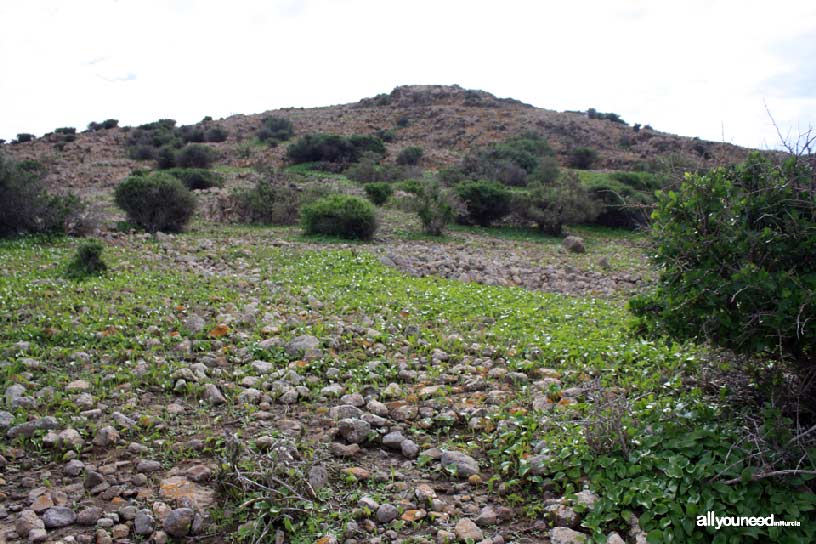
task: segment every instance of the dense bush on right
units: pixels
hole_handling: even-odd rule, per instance
[[[128,220],[149,232],[179,232],[184,228],[193,215],[196,203],[194,195],[179,179],[165,172],[156,172],[149,175],[131,176],[118,185],[115,190],[115,203],[126,212]]]
[[[353,239],[370,239],[376,230],[377,226],[375,206],[367,200],[354,196],[334,194],[314,201],[304,206],[301,211],[301,224],[306,234],[320,234],[337,236]]]
[[[633,299],[629,304],[645,331],[668,333],[676,337],[706,339],[739,352],[752,353],[763,352],[795,360],[812,368],[816,349],[816,183],[813,170],[801,160],[793,158],[777,165],[755,153],[744,164],[734,168],[721,168],[704,175],[688,175],[678,190],[661,194],[653,218],[654,260],[661,270],[660,280],[654,293]]]
[[[498,183],[485,181],[475,181],[460,183],[456,188],[456,193],[463,202],[467,210],[467,215],[464,219],[481,226],[489,226],[492,222],[500,219],[510,213],[511,195],[509,190]]]

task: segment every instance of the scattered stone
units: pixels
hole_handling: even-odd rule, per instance
[[[577,253],[585,253],[584,239],[574,236],[567,236],[562,242],[562,247],[570,252]]]
[[[398,510],[394,505],[390,504],[384,504],[380,505],[376,512],[376,517],[379,523],[389,523],[398,517]]]
[[[42,519],[46,528],[58,528],[67,526],[72,524],[76,521],[77,517],[73,510],[64,506],[55,506],[45,511]]]
[[[327,486],[329,482],[329,474],[325,467],[319,465],[315,465],[309,470],[308,479],[309,483],[314,490],[317,491]]]
[[[475,523],[482,527],[493,525],[495,525],[498,519],[498,515],[495,509],[492,506],[488,505],[482,508],[478,517],[476,518]]]
[[[584,544],[587,540],[587,536],[572,529],[565,527],[556,527],[551,529],[549,535],[551,544]]]
[[[359,453],[360,449],[359,445],[355,444],[350,444],[348,445],[337,442],[332,442],[330,445],[330,450],[332,454],[336,457],[351,457],[355,456]]]
[[[194,511],[189,508],[179,508],[169,512],[163,523],[163,529],[168,535],[179,538],[186,536],[189,532],[193,523]]]
[[[480,470],[478,462],[470,456],[461,452],[446,450],[442,453],[440,461],[443,467],[447,469],[453,469],[453,471],[459,478],[466,478],[472,475],[478,474]]]
[[[454,529],[455,534],[458,539],[463,542],[470,541],[477,542],[483,539],[483,532],[472,520],[465,518],[461,518],[457,523]]]
[[[410,440],[404,440],[401,445],[401,452],[405,457],[410,459],[414,459],[418,456],[419,452],[419,447],[414,441]]]
[[[203,400],[211,404],[216,405],[226,404],[226,399],[220,391],[217,386],[211,383],[204,385]]]
[[[99,519],[103,516],[104,513],[102,509],[98,507],[90,507],[83,510],[81,510],[77,516],[76,521],[79,525],[87,525],[85,526],[95,525]]]
[[[134,519],[134,532],[139,535],[150,535],[154,530],[154,519],[149,510],[140,510],[136,515]]]
[[[141,460],[136,466],[136,471],[140,473],[147,473],[158,472],[162,469],[160,461],[150,460]]]
[[[338,422],[338,427],[339,435],[345,440],[350,443],[358,444],[366,440],[371,429],[371,426],[365,421],[358,419],[343,419]]]

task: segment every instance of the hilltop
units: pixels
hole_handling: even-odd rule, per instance
[[[598,152],[598,160],[594,168],[608,170],[628,170],[638,168],[650,161],[661,160],[683,165],[695,164],[703,167],[740,162],[750,150],[733,145],[674,135],[638,125],[627,125],[615,115],[580,112],[560,112],[539,108],[508,98],[498,98],[485,91],[466,90],[457,85],[408,85],[353,103],[314,108],[286,108],[248,115],[237,115],[209,122],[228,131],[227,141],[209,144],[221,153],[219,164],[240,168],[284,164],[285,146],[273,147],[251,145],[264,118],[275,115],[287,118],[293,123],[295,136],[317,132],[346,135],[388,132],[393,138],[385,143],[388,153],[386,161],[393,161],[401,149],[417,145],[425,150],[422,165],[430,170],[454,165],[471,149],[527,132],[534,132],[546,138],[563,165],[571,149],[588,146]],[[60,190],[89,190],[93,192],[114,186],[134,168],[144,168],[145,164],[128,158],[126,126],[112,129],[78,132],[73,141],[64,143],[59,134],[52,133],[25,143],[1,145],[0,149],[19,159],[36,159],[46,164],[50,186]]]

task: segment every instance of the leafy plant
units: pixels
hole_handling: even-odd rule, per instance
[[[486,181],[474,181],[459,184],[456,188],[456,193],[463,202],[467,211],[466,219],[481,226],[488,226],[493,222],[502,218],[510,212],[511,194],[506,188],[499,184]]]
[[[83,278],[91,276],[100,275],[107,271],[107,266],[101,257],[105,246],[98,240],[88,240],[80,245],[74,257],[67,265],[67,273],[69,277],[78,278]]]
[[[406,147],[398,155],[396,161],[398,165],[415,165],[419,163],[424,154],[423,148],[418,147]]]
[[[590,222],[596,218],[600,210],[597,202],[593,200],[576,175],[571,173],[560,177],[558,181],[549,185],[538,184],[530,190],[528,197],[519,197],[517,206],[519,214],[526,219],[536,224],[541,231],[554,236],[561,235],[564,225]]]
[[[195,197],[178,178],[163,172],[156,172],[149,175],[128,177],[115,188],[115,203],[126,212],[128,220],[149,232],[180,232],[191,218],[195,210]]]
[[[335,194],[315,201],[304,206],[301,211],[301,224],[306,234],[321,234],[332,235],[354,239],[370,239],[373,235],[377,228],[376,213],[374,206],[366,200],[352,196]]]
[[[393,193],[393,188],[391,184],[383,182],[379,182],[375,183],[369,183],[364,186],[364,189],[369,199],[376,205],[382,205],[388,200]]]
[[[181,149],[176,155],[175,160],[175,165],[182,168],[193,168],[206,169],[210,168],[217,157],[217,153],[211,148],[207,146],[198,144],[190,144]]]
[[[439,182],[431,180],[416,183],[416,209],[424,232],[433,236],[440,236],[444,234],[445,229],[453,220],[456,213],[457,201],[451,191],[444,189]]]
[[[598,156],[597,152],[593,149],[588,147],[577,147],[570,151],[568,161],[570,166],[577,169],[586,170],[591,168],[597,160]]]
[[[263,142],[276,143],[284,142],[290,140],[294,133],[293,125],[289,119],[277,116],[271,116],[264,119],[262,125],[257,134],[258,139]]]

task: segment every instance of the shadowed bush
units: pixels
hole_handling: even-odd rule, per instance
[[[80,245],[74,257],[68,264],[66,268],[66,275],[70,277],[79,279],[102,274],[107,271],[107,265],[102,259],[102,255],[104,248],[103,244],[98,240],[88,240]]]
[[[375,207],[369,202],[361,198],[347,195],[331,195],[303,206],[301,213],[301,224],[306,234],[319,234],[339,236],[345,238],[366,240],[371,238],[375,232],[377,227]]]
[[[217,153],[211,148],[204,145],[192,144],[183,148],[176,153],[175,162],[175,166],[182,168],[193,168],[206,169],[210,168],[217,157]]]
[[[366,194],[371,202],[377,205],[381,205],[386,203],[393,193],[393,188],[391,184],[383,182],[367,183],[364,187]]]
[[[497,183],[485,181],[463,182],[456,187],[456,193],[463,202],[467,211],[466,221],[482,226],[489,226],[492,222],[502,218],[510,212],[511,194],[508,189]]]
[[[180,180],[165,172],[156,172],[149,175],[129,177],[115,188],[115,203],[126,212],[129,221],[149,232],[180,232],[190,220],[195,210],[196,203],[194,195],[188,190]]]

